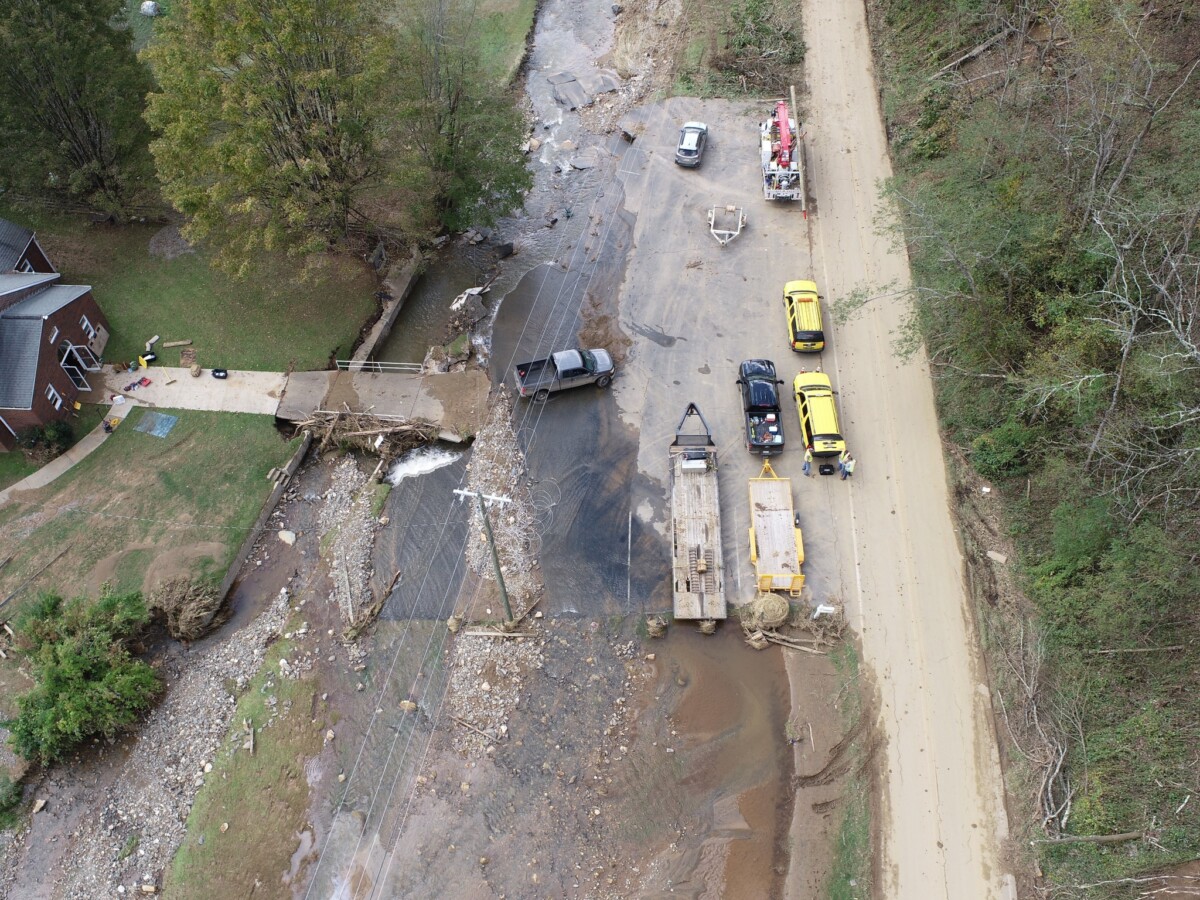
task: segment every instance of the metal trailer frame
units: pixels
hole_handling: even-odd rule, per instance
[[[791,479],[777,476],[769,462],[764,460],[761,476],[749,479],[750,515],[749,542],[751,563],[755,568],[755,579],[758,590],[764,592],[785,591],[794,597],[800,596],[805,579],[802,569],[804,554],[802,535],[795,519],[791,490]]]
[[[747,222],[747,217],[743,209],[732,205],[722,207],[714,206],[708,211],[708,222],[711,233],[721,246],[725,246],[740,234]],[[728,224],[732,227],[718,228],[717,217],[721,212],[734,215],[733,223],[720,222],[721,226]]]
[[[675,620],[718,620],[727,618],[727,603],[725,594],[723,550],[721,536],[716,445],[706,420],[695,403],[689,403],[678,425],[675,438],[669,448],[672,515],[672,551],[673,611]],[[692,415],[700,420],[704,433],[685,433],[684,428]]]

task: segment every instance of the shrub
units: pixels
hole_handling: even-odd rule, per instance
[[[23,793],[20,783],[13,781],[7,772],[0,771],[0,830],[6,830],[16,825],[16,811],[21,801]]]
[[[85,597],[65,602],[59,595],[45,594],[17,619],[18,646],[27,653],[35,687],[17,700],[18,715],[6,723],[14,750],[27,760],[48,764],[62,758],[84,740],[97,735],[111,737],[133,725],[140,714],[152,704],[160,689],[159,677],[150,666],[130,654],[127,644],[148,623],[148,610],[140,594],[106,594],[93,603]]]
[[[53,420],[45,425],[42,430],[43,441],[55,452],[60,453],[71,447],[74,437],[73,428],[69,421],[63,420]]]
[[[39,426],[31,426],[20,431],[17,436],[16,441],[18,447],[27,450],[33,450],[40,446],[43,442],[43,429]]]
[[[1010,420],[979,436],[972,442],[971,461],[981,476],[992,481],[1024,474],[1028,469],[1030,450],[1037,436],[1035,430],[1015,420]]]

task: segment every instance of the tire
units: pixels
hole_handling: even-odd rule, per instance
[[[534,393],[533,400],[536,402],[545,402],[548,398],[551,392],[547,389],[540,389]]]
[[[606,374],[598,378],[595,383],[598,388],[606,388],[612,383],[612,376]]]

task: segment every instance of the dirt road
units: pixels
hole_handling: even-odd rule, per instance
[[[845,433],[860,462],[851,485],[834,509],[839,547],[841,589],[879,692],[879,725],[883,733],[880,894],[891,899],[1016,897],[1011,878],[1003,873],[998,849],[1008,833],[989,700],[963,580],[962,562],[952,522],[928,370],[923,357],[900,361],[891,346],[903,319],[902,301],[887,295],[835,332],[826,366],[839,386]],[[807,131],[811,186],[820,212],[814,222],[815,276],[834,300],[861,286],[886,295],[890,284],[905,286],[910,279],[906,257],[876,233],[880,181],[891,175],[873,76],[863,3],[806,3],[804,11],[811,113]]]

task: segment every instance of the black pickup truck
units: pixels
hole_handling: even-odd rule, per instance
[[[777,377],[773,362],[762,359],[752,359],[741,362],[737,383],[740,388],[744,409],[747,450],[766,457],[780,454],[785,446],[781,418],[781,410],[777,386],[783,384]]]

